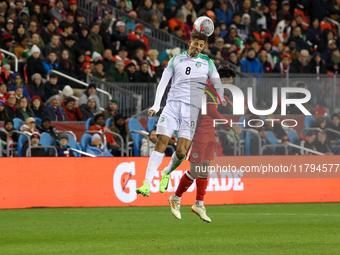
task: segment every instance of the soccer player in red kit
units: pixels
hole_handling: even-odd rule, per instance
[[[208,181],[207,179],[209,174],[207,170],[211,161],[214,157],[215,133],[215,128],[213,124],[214,119],[225,119],[217,110],[217,106],[211,101],[207,95],[207,114],[205,115],[199,114],[196,130],[191,148],[190,157],[190,169],[186,171],[182,177],[175,193],[175,195],[169,197],[169,202],[172,214],[178,219],[181,219],[180,208],[180,200],[183,193],[191,186],[195,179],[197,187],[196,202],[192,207],[191,210],[203,220],[207,222],[211,222],[211,219],[207,215],[203,203]],[[222,66],[217,70],[220,76],[222,84],[231,84],[236,73],[227,65],[226,66]],[[241,134],[241,129],[237,125],[230,128],[233,129],[236,134]],[[232,102],[226,98],[227,103],[232,106]],[[205,88],[209,90],[209,85]],[[226,126],[229,127],[228,123]]]

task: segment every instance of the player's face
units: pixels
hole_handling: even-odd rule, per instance
[[[197,57],[201,52],[204,48],[205,46],[205,42],[204,40],[194,39],[190,41],[189,48],[188,52],[191,57]]]

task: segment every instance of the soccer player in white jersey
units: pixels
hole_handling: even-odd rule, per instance
[[[160,108],[160,103],[168,83],[172,78],[171,87],[167,99],[166,105],[159,119],[157,126],[157,140],[155,149],[150,156],[143,185],[135,191],[144,196],[150,196],[150,186],[159,166],[163,159],[163,154],[174,132],[177,131],[178,139],[176,150],[173,154],[169,165],[164,169],[162,179],[160,183],[159,189],[161,193],[166,192],[169,180],[169,174],[182,163],[189,148],[195,132],[197,118],[199,110],[201,107],[201,101],[208,76],[214,82],[220,83],[219,75],[213,62],[207,56],[200,54],[208,40],[206,35],[193,30],[189,43],[189,47],[188,51],[183,52],[172,57],[169,62],[163,73],[157,88],[155,102],[148,112],[149,117],[158,112]],[[223,90],[219,89],[219,94],[224,106],[227,104],[223,96]]]

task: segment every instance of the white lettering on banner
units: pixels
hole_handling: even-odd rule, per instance
[[[125,162],[118,165],[113,175],[113,188],[116,195],[118,199],[122,202],[127,203],[131,203],[137,199],[137,195],[135,191],[137,186],[136,180],[134,179],[135,173],[135,162]],[[213,191],[213,192],[234,190],[235,191],[240,191],[244,190],[244,185],[240,177],[242,177],[243,173],[237,170],[232,172],[228,171],[221,171],[218,176],[217,172],[211,172],[207,182],[209,182],[206,191]],[[185,171],[180,170],[176,170],[171,173],[170,177],[170,181],[168,187],[168,192],[174,192],[177,188],[179,184],[180,180],[182,176]],[[161,176],[161,170],[156,172],[155,177],[150,187],[150,193],[158,193]],[[195,180],[186,192],[193,192],[196,188],[196,183]]]
[[[136,189],[136,180],[130,179],[131,177],[135,175],[135,162],[125,162],[120,164],[119,164],[116,169],[113,176],[113,188],[116,195],[119,200],[125,203],[130,203],[134,201],[137,197],[137,195],[135,191]]]

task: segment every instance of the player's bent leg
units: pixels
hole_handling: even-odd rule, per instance
[[[136,189],[136,194],[141,194],[148,197],[150,194],[150,186],[155,174],[163,159],[164,154],[163,154],[170,139],[170,137],[163,135],[159,135],[157,139],[155,150],[152,153],[149,159],[149,160],[145,177],[145,181],[143,182],[143,186],[140,186],[142,187]]]
[[[169,164],[163,171],[162,179],[160,183],[159,189],[161,193],[162,193],[166,192],[170,178],[170,173],[173,171],[184,161],[186,153],[188,150],[190,146],[190,140],[181,137],[178,139],[178,143],[176,148],[176,152],[173,153],[171,160]]]
[[[196,195],[196,201],[194,205],[192,206],[191,210],[196,214],[204,221],[208,222],[209,224],[212,220],[207,216],[206,212],[206,208],[204,206],[204,197],[206,193],[206,191],[208,180],[208,171],[201,171],[196,179],[197,192]],[[210,160],[205,160],[203,164],[204,169],[208,169],[208,168],[210,164]]]

